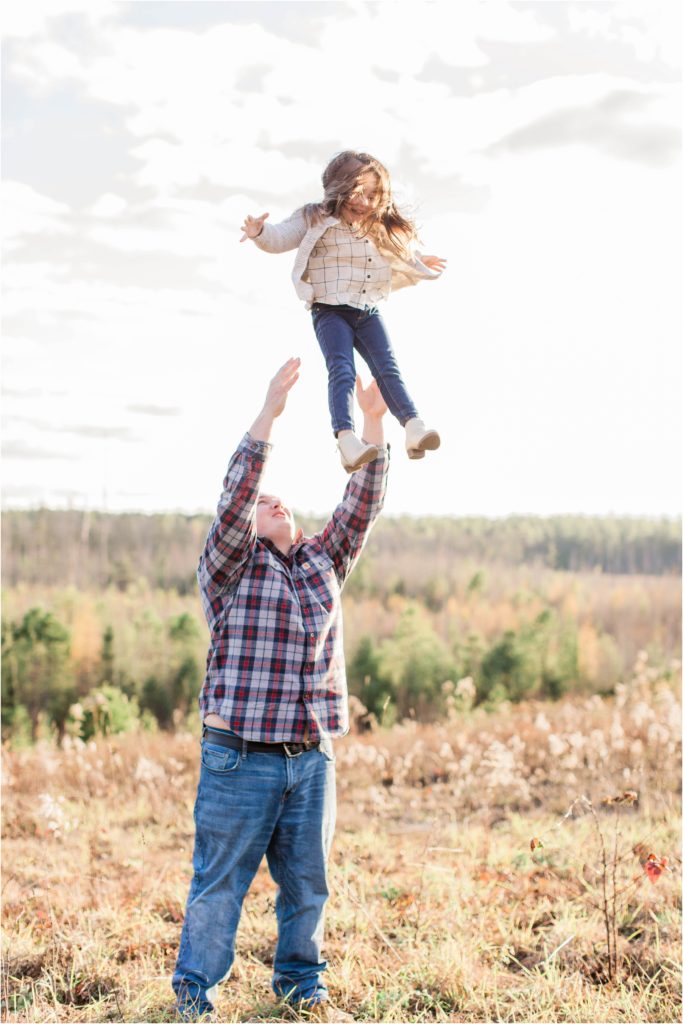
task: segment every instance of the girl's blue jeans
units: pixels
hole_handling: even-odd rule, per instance
[[[311,310],[315,333],[326,362],[328,373],[328,402],[335,436],[341,430],[354,430],[354,393],[356,377],[354,349],[363,357],[376,381],[391,413],[405,426],[406,421],[418,415],[416,408],[409,395],[399,369],[389,337],[380,313],[376,307],[362,310],[346,305],[329,305],[314,303]]]
[[[333,836],[336,810],[334,758],[329,740],[324,740],[320,747],[291,758],[273,753],[246,753],[209,742],[202,741],[201,769],[194,813],[196,831],[193,859],[194,874],[189,892],[178,958],[172,982],[180,1016],[189,1021],[213,1009],[211,990],[231,969],[243,900],[264,856],[278,888],[275,906],[278,930],[272,986],[276,994],[293,1002],[322,1002],[328,995],[322,976],[327,966],[321,956],[324,922],[324,908],[328,895],[326,864]]]

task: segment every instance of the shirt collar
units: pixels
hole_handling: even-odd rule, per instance
[[[305,542],[305,537],[293,544],[287,556],[270,540],[270,538],[259,536],[258,540],[274,554],[281,562],[287,566],[291,565],[295,555]]]

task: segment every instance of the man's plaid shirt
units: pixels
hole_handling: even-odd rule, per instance
[[[351,476],[342,501],[321,533],[296,543],[285,557],[270,540],[256,536],[256,507],[260,483],[271,446],[245,435],[230,462],[216,516],[199,563],[198,576],[203,606],[211,634],[206,676],[199,700],[201,716],[216,712],[232,732],[247,739],[267,742],[302,741],[307,723],[313,740],[323,734],[338,736],[348,732],[348,708],[342,632],[341,589],[360,554],[369,531],[384,502],[389,451],[381,448],[378,458]]]

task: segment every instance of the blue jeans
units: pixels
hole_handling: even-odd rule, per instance
[[[334,757],[329,739],[322,742],[321,747],[292,758],[272,753],[247,753],[210,743],[210,731],[202,744],[200,777],[194,812],[196,832],[193,859],[194,874],[188,898],[178,958],[172,982],[180,1014],[188,1021],[213,1009],[211,989],[229,973],[234,959],[235,941],[243,900],[264,856],[278,888],[276,900],[278,939],[274,962],[273,988],[277,996],[315,1003],[328,998],[322,975],[327,965],[321,958],[325,905],[328,895],[326,864],[334,831],[336,806]]]
[[[335,436],[340,430],[354,429],[354,394],[356,375],[354,356],[354,347],[366,362],[377,383],[390,411],[403,426],[407,420],[417,416],[417,410],[408,393],[400,372],[382,317],[376,307],[364,310],[345,305],[336,306],[314,303],[311,309],[315,333],[326,362],[328,373],[328,402]]]

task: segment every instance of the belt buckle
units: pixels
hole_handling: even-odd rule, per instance
[[[290,758],[295,758],[301,756],[305,751],[305,744],[294,743],[290,744],[286,742],[283,742],[283,748],[287,757]],[[294,753],[289,751],[290,746],[301,746],[301,749]]]

